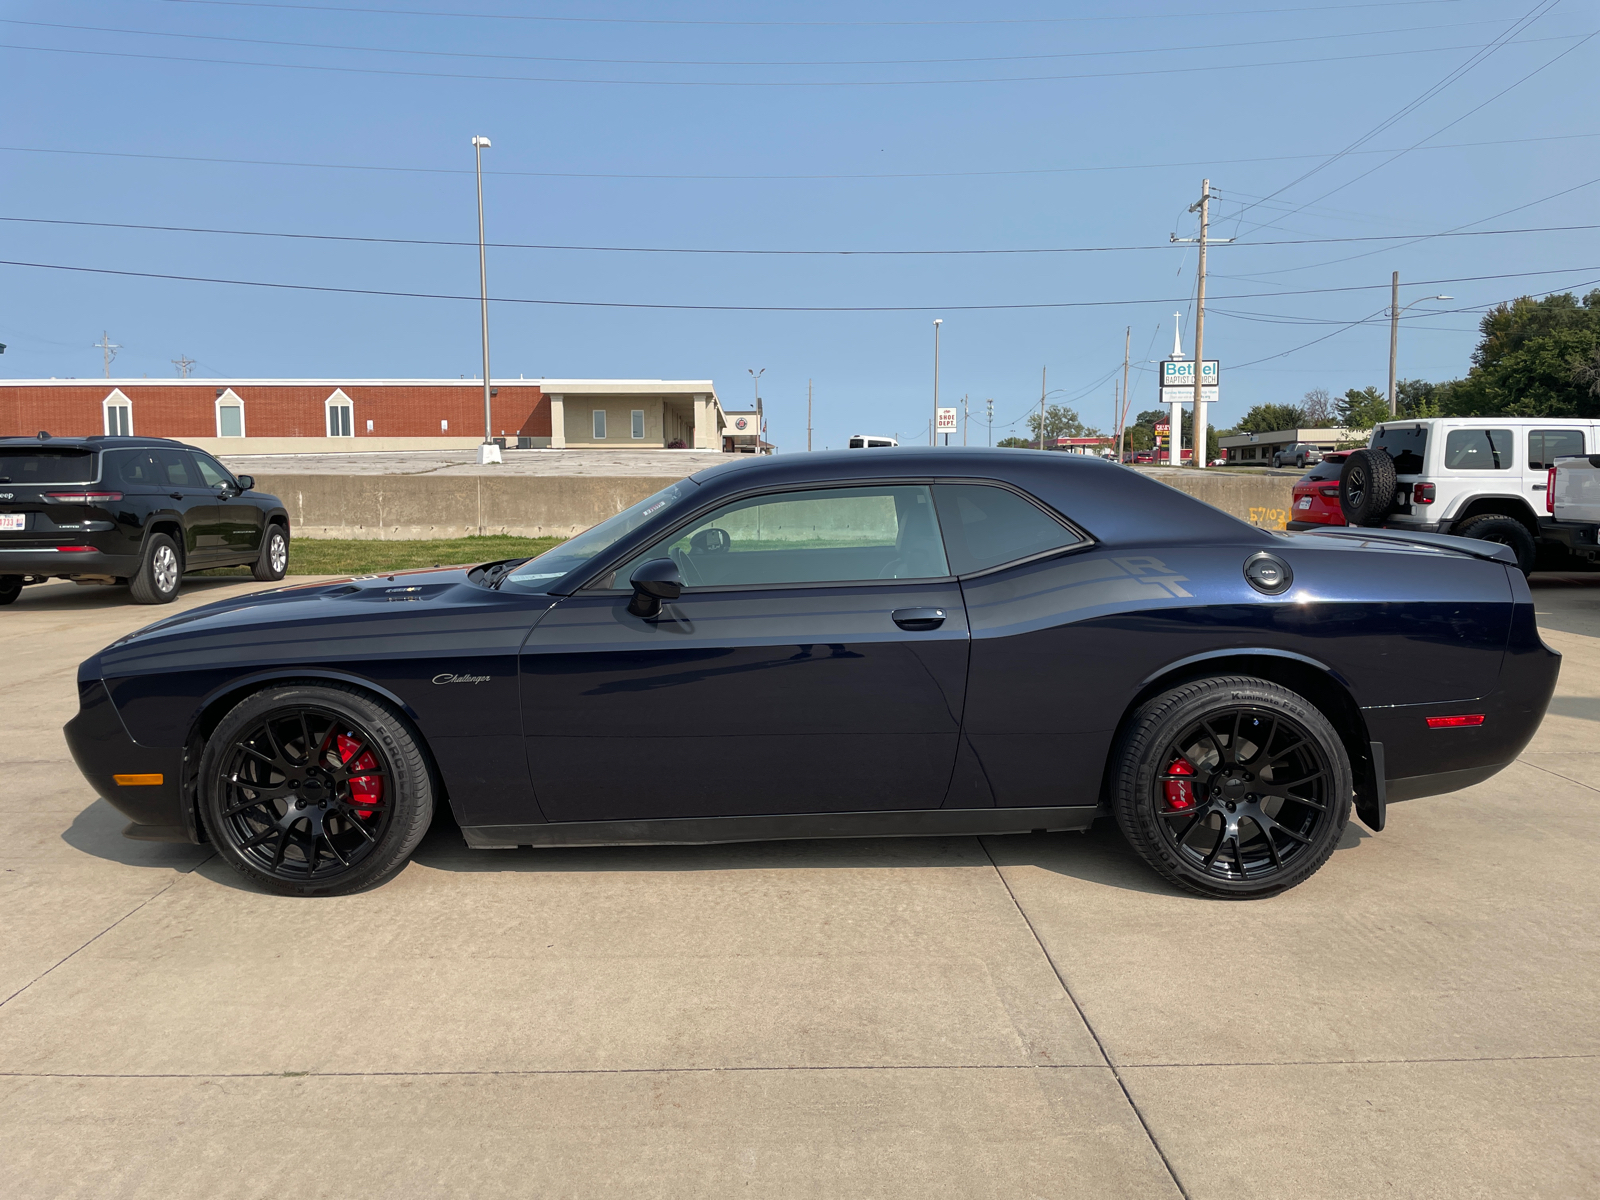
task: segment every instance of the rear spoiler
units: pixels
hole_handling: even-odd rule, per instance
[[[1349,526],[1302,532],[1302,536],[1343,538],[1385,543],[1420,546],[1448,550],[1487,560],[1497,561],[1516,566],[1518,561],[1510,547],[1487,541],[1450,535],[1407,531],[1388,528],[1354,527]]]

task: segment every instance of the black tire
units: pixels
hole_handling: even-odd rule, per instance
[[[1306,466],[1306,460],[1303,455],[1296,458],[1295,465],[1297,469],[1304,470]]]
[[[129,580],[129,589],[132,600],[141,604],[159,604],[172,602],[179,594],[184,568],[182,549],[167,534],[155,533],[146,537],[144,550],[138,570]]]
[[[1349,820],[1353,792],[1350,762],[1336,730],[1320,711],[1297,693],[1262,679],[1235,676],[1197,680],[1151,699],[1133,715],[1114,752],[1111,804],[1119,825],[1134,850],[1159,874],[1191,892],[1218,899],[1256,899],[1277,894],[1310,878],[1332,854]]]
[[[0,576],[0,606],[8,605],[14,602],[19,596],[24,585],[24,577],[16,575]]]
[[[1381,524],[1393,507],[1397,488],[1396,472],[1393,459],[1382,449],[1363,448],[1352,452],[1346,459],[1341,470],[1339,489],[1340,506],[1347,523],[1357,526],[1375,526]]]
[[[289,550],[289,535],[282,525],[274,523],[268,526],[265,532],[260,554],[252,569],[253,578],[262,582],[282,580],[286,574]]]
[[[222,858],[251,881],[283,894],[302,896],[346,894],[384,883],[401,869],[428,829],[435,808],[432,775],[417,735],[392,707],[360,691],[333,684],[293,684],[269,687],[242,700],[220,722],[207,743],[199,769],[200,809],[209,836]]]
[[[1486,514],[1470,518],[1451,529],[1454,535],[1502,544],[1511,548],[1515,554],[1519,568],[1525,576],[1534,570],[1538,548],[1533,536],[1522,523],[1513,517],[1501,514]]]

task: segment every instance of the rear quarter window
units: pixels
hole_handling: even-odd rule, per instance
[[[31,447],[0,447],[0,484],[28,486],[33,485],[74,484],[93,482],[97,474],[96,454],[92,451],[73,449],[44,449]]]
[[[1083,544],[1083,537],[1019,495],[1001,487],[972,484],[944,484],[933,488],[951,573],[958,575],[970,574],[1046,552]]]

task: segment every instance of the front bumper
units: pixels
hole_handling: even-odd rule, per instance
[[[140,560],[138,554],[109,554],[93,548],[81,551],[64,551],[51,547],[22,547],[0,546],[0,575],[68,576],[77,575],[93,575],[129,578],[138,572]]]
[[[182,780],[183,752],[179,749],[142,746],[129,735],[102,680],[80,682],[80,712],[64,726],[64,735],[75,763],[96,793],[132,820],[124,835],[144,840],[199,842],[192,812],[184,802]],[[160,783],[147,781],[159,777]]]

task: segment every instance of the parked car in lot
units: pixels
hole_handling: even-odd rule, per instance
[[[1541,538],[1562,545],[1572,558],[1592,563],[1600,559],[1600,454],[1558,458],[1548,471],[1546,495],[1546,514],[1540,518],[1539,529]]]
[[[127,584],[132,600],[149,604],[171,602],[178,594],[185,571],[248,564],[259,581],[279,580],[286,574],[290,533],[288,516],[279,498],[254,491],[251,476],[235,477],[209,454],[169,439],[129,437],[54,438],[42,432],[37,438],[0,438],[0,606],[15,601],[24,585],[58,577],[86,584]]]
[[[1133,453],[1132,461],[1137,464],[1153,464],[1155,460],[1155,455],[1153,451],[1149,450],[1141,450]]]
[[[1272,457],[1271,464],[1274,469],[1291,465],[1302,469],[1309,465],[1314,465],[1322,460],[1323,453],[1317,446],[1307,443],[1297,443],[1275,452]]]
[[[1339,481],[1347,451],[1330,451],[1304,476],[1296,482],[1292,490],[1291,518],[1286,527],[1291,530],[1298,530],[1347,525],[1339,503]]]
[[[1474,417],[1392,421],[1374,428],[1368,448],[1352,452],[1342,466],[1340,505],[1350,525],[1453,534],[1508,545],[1525,574],[1542,561],[1553,566],[1568,560],[1568,546],[1542,532],[1537,515],[1545,511],[1549,469],[1558,459],[1600,450],[1600,421],[1559,418]]]
[[[293,586],[196,608],[125,637],[82,663],[68,745],[90,784],[131,819],[129,837],[213,843],[224,860],[258,883],[291,894],[338,894],[380,882],[403,866],[439,804],[448,803],[470,847],[494,847],[1071,830],[1112,818],[1155,872],[1203,896],[1269,896],[1308,878],[1334,851],[1352,808],[1376,832],[1390,802],[1468,787],[1508,765],[1536,730],[1554,686],[1560,658],[1539,640],[1529,590],[1505,547],[1454,538],[1372,530],[1279,534],[1252,527],[1158,481],[1085,456],[958,448],[905,449],[891,456],[832,453],[742,459],[695,474],[536,558]]]

